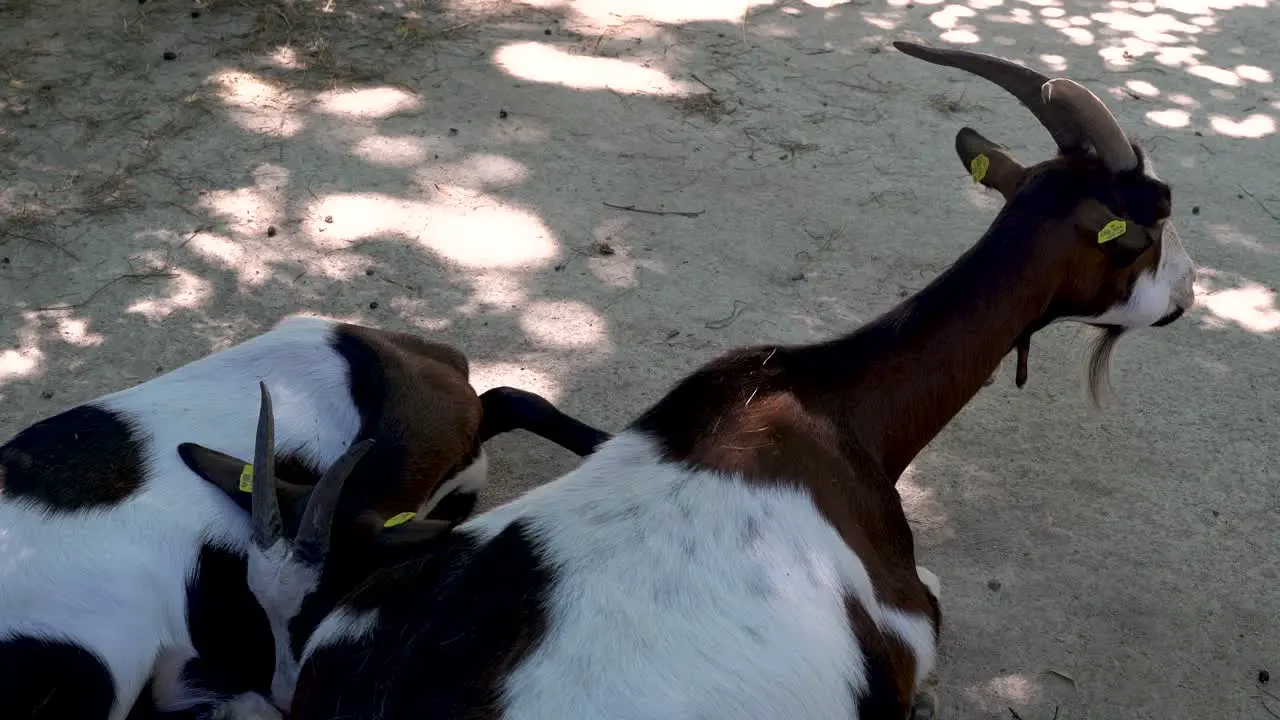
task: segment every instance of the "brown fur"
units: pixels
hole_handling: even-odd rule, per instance
[[[469,382],[466,356],[453,348],[401,333],[346,324],[339,326],[339,333],[353,337],[371,349],[379,364],[364,371],[378,374],[365,380],[380,390],[378,415],[365,418],[359,438],[378,437],[379,443],[360,467],[369,470],[380,465],[372,456],[379,452],[387,460],[394,452],[397,472],[370,473],[346,486],[363,492],[351,499],[368,515],[367,521],[379,527],[385,520],[401,512],[412,511],[426,501],[447,480],[476,458],[479,450],[479,429],[482,415],[481,402]]]
[[[937,601],[917,576],[912,535],[894,484],[911,461],[973,397],[1009,351],[1056,317],[1097,315],[1126,296],[1138,273],[1159,263],[1158,224],[1168,214],[1167,189],[1153,206],[1135,206],[1133,193],[1092,158],[1063,156],[1027,169],[972,131],[962,131],[957,144],[963,161],[967,149],[978,148],[995,158],[986,182],[1009,200],[984,237],[926,288],[849,336],[811,346],[750,348],[731,352],[690,376],[634,424],[660,441],[669,461],[732,474],[763,485],[786,484],[806,488],[818,508],[865,565],[880,602],[941,623]],[[849,622],[870,661],[884,662],[893,681],[894,705],[908,711],[915,693],[916,658],[895,638],[881,635],[856,600],[849,598]],[[1119,216],[1138,224],[1142,236],[1115,241],[1114,247],[1098,247],[1095,234],[1106,219]]]

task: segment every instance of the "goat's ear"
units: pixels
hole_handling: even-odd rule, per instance
[[[206,481],[219,488],[247,512],[251,512],[253,466],[245,461],[194,443],[181,443],[177,449],[180,457],[190,470]],[[277,480],[277,494],[287,509],[297,505],[304,508],[310,488]]]
[[[251,465],[234,457],[215,451],[194,443],[181,443],[177,449],[180,457],[190,470],[206,481],[219,488],[248,513],[251,508],[251,493],[240,491],[241,476],[247,468],[251,479]]]
[[[957,154],[973,179],[987,187],[996,190],[1008,201],[1012,198],[1023,179],[1026,169],[1007,150],[968,127],[964,127],[957,134],[955,142]]]
[[[1079,230],[1096,243],[1112,260],[1119,267],[1126,267],[1131,264],[1155,242],[1150,230],[1134,221],[1117,216],[1107,206],[1095,199],[1087,199],[1077,209],[1075,215],[1075,223]]]

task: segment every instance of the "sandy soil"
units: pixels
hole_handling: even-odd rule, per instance
[[[1258,684],[1259,669],[1280,670],[1280,490],[1274,441],[1280,257],[1279,33],[1273,0],[968,0],[964,3],[710,0],[599,0],[318,2],[0,1],[0,438],[68,406],[142,380],[267,329],[285,312],[308,311],[447,338],[474,357],[478,389],[506,383],[543,392],[583,419],[615,430],[695,365],[736,344],[822,338],[867,320],[924,284],[982,234],[998,201],[969,182],[951,147],[955,131],[969,124],[1033,162],[1052,150],[1047,134],[1014,101],[983,82],[910,59],[888,47],[898,37],[1002,53],[1085,82],[1105,97],[1174,185],[1177,221],[1202,270],[1195,316],[1124,343],[1114,372],[1119,404],[1096,414],[1080,395],[1080,331],[1057,327],[1036,338],[1028,388],[1015,390],[1011,362],[917,461],[902,483],[923,560],[944,582],[943,718],[1280,718],[1280,686]],[[569,454],[521,435],[495,440],[494,502],[573,467]]]

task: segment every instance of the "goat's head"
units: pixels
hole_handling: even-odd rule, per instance
[[[1045,323],[1062,320],[1083,322],[1104,329],[1090,361],[1090,383],[1095,399],[1106,382],[1110,354],[1120,336],[1130,329],[1171,324],[1194,305],[1194,266],[1171,220],[1171,194],[1169,186],[1158,178],[1144,152],[1130,141],[1104,103],[1084,86],[1065,78],[1054,79],[1005,59],[968,51],[933,48],[902,41],[893,43],[900,51],[931,63],[957,68],[985,78],[1012,94],[1039,119],[1058,145],[1059,156],[1030,166],[1021,165],[1007,150],[966,126],[956,135],[956,153],[977,182],[1000,193],[1007,201],[998,220],[1038,218],[1034,242],[1063,259],[1057,292]]]
[[[241,497],[243,483],[251,479],[251,541],[247,569],[247,584],[267,616],[273,632],[276,658],[271,691],[273,703],[288,710],[298,671],[297,655],[302,643],[292,636],[292,625],[306,607],[310,616],[323,615],[350,587],[351,577],[360,578],[370,571],[363,565],[380,561],[371,557],[350,557],[352,548],[344,548],[330,561],[330,541],[337,507],[345,482],[374,442],[371,438],[352,445],[311,487],[278,481],[274,473],[274,422],[270,395],[264,383],[260,383],[261,400],[253,467],[241,460],[193,443],[179,445],[179,452],[189,468],[233,498]],[[449,524],[430,520],[412,520],[378,533],[368,551],[399,547],[417,540],[438,536]],[[364,524],[368,519],[365,513],[350,522]]]

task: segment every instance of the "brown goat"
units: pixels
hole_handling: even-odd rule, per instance
[[[689,375],[574,471],[423,543],[402,561],[366,569],[367,577],[336,603],[305,644],[291,716],[298,719],[405,717],[585,720],[589,718],[799,720],[906,718],[935,666],[940,616],[937,577],[915,564],[913,538],[894,485],[905,468],[982,386],[1004,356],[1050,322],[1072,319],[1120,331],[1175,321],[1192,303],[1191,263],[1169,224],[1170,195],[1095,96],[1070,81],[1054,81],[1001,59],[899,44],[904,53],[977,72],[1009,90],[1034,112],[1059,142],[1061,156],[1028,168],[971,129],[960,130],[955,143],[962,162],[1008,201],[981,239],[929,285],[874,321],[842,337],[800,347],[771,345],[732,350]],[[273,523],[270,513],[256,513],[255,523]],[[270,427],[269,403],[263,403],[263,428]],[[341,472],[320,481],[341,486]]]

